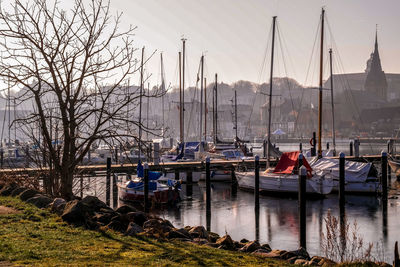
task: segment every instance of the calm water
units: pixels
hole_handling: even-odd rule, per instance
[[[244,238],[251,240],[258,240],[262,243],[268,243],[274,249],[294,250],[298,248],[299,229],[298,224],[298,199],[280,198],[265,196],[260,196],[260,209],[258,219],[255,214],[253,193],[237,190],[232,190],[230,183],[212,183],[211,200],[211,230],[221,235],[228,233],[235,241]],[[392,174],[392,191],[388,200],[387,215],[384,217],[381,200],[374,196],[346,196],[346,203],[345,210],[348,221],[351,225],[356,221],[358,228],[358,234],[362,236],[365,244],[371,242],[386,250],[384,256],[381,252],[373,251],[381,259],[391,263],[393,259],[393,251],[395,240],[400,241],[400,200],[396,198],[400,195],[400,184]],[[205,197],[206,191],[204,182],[192,187],[192,196],[187,196],[186,188],[184,184],[181,193],[183,200],[176,208],[152,211],[160,216],[171,221],[177,227],[201,225],[207,226]],[[337,217],[339,216],[338,195],[330,195],[326,198],[321,200],[307,200],[307,249],[311,255],[323,255],[320,244],[323,242],[322,233],[326,233],[324,220],[327,216],[328,212]],[[84,195],[95,195],[105,202],[105,177],[84,179]],[[377,154],[386,149],[386,144],[361,144],[360,150],[361,154]],[[282,151],[296,150],[299,146],[291,144],[279,144]],[[348,142],[343,141],[339,143],[337,150],[348,153]],[[75,186],[77,195],[80,187],[78,182]],[[303,148],[307,150],[308,146],[304,144]],[[400,151],[399,146],[396,151]]]
[[[268,243],[274,249],[281,249],[290,250],[298,248],[298,236],[299,236],[297,199],[286,199],[264,196],[260,196],[260,211],[258,220],[254,211],[254,198],[253,193],[238,190],[236,194],[232,190],[229,183],[212,183],[211,231],[223,235],[227,232],[235,241],[244,238],[251,240],[258,240],[262,243]],[[346,196],[345,212],[351,225],[356,220],[359,234],[363,237],[365,243],[370,242],[377,243],[387,249],[389,254],[384,256],[386,261],[392,261],[392,254],[395,240],[400,241],[400,201],[396,199],[389,199],[387,217],[383,216],[380,198],[365,196]],[[307,248],[311,255],[323,254],[321,250],[322,234],[325,230],[325,219],[329,210],[333,216],[339,216],[338,197],[333,194],[324,199],[307,201]],[[193,195],[184,199],[177,208],[173,208],[156,212],[162,217],[169,220],[177,227],[201,225],[206,226],[205,184],[201,183],[193,187]],[[186,194],[185,186],[182,191],[182,195]],[[398,186],[397,182],[393,182],[393,186]]]

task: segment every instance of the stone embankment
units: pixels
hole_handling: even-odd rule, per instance
[[[60,215],[63,220],[72,225],[79,227],[84,227],[91,230],[105,231],[109,229],[116,231],[129,236],[142,236],[164,241],[173,240],[184,242],[188,242],[209,247],[246,253],[252,253],[260,257],[278,259],[293,264],[303,265],[326,266],[337,265],[334,261],[326,258],[317,256],[311,257],[306,250],[302,248],[293,251],[279,250],[272,250],[268,244],[261,244],[257,241],[251,241],[244,239],[235,242],[229,235],[220,236],[215,233],[207,231],[203,226],[188,226],[181,228],[176,228],[167,220],[140,211],[129,205],[124,205],[114,210],[101,201],[97,197],[89,196],[82,199],[76,199],[68,202],[60,198],[52,198],[36,190],[20,187],[16,184],[0,185],[0,196],[12,196],[19,197],[21,200],[34,205],[39,208],[49,208],[51,211]],[[392,266],[385,263],[380,263],[379,266]]]

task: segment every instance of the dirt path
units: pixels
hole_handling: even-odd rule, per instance
[[[12,208],[7,207],[3,206],[0,206],[0,215],[9,214],[15,214],[19,212],[19,211]],[[1,263],[0,265],[1,267]]]

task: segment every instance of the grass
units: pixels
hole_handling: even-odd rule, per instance
[[[21,213],[0,215],[0,263],[9,262],[19,265],[62,266],[68,265],[73,266],[111,266],[115,265],[124,266],[214,266],[287,266],[287,262],[263,258],[243,253],[226,251],[208,247],[179,242],[166,242],[149,239],[124,236],[112,231],[104,232],[92,231],[81,228],[75,228],[64,223],[59,216],[25,203],[16,198],[8,197],[0,197],[0,205],[12,207]]]

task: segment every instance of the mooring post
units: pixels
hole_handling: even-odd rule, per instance
[[[3,168],[4,160],[4,151],[1,147],[0,152],[0,160],[1,168]]]
[[[316,132],[313,132],[312,142],[311,146],[312,144],[311,151],[311,156],[316,156]]]
[[[300,247],[307,249],[306,248],[306,188],[307,170],[305,166],[302,166],[299,171],[299,182],[298,195],[299,215],[299,219],[300,233],[299,231]]]
[[[113,187],[112,185],[113,191],[113,208],[116,208],[118,204],[118,192],[117,181],[118,179],[117,174],[113,174]]]
[[[301,154],[303,149],[302,147],[302,143],[300,141],[299,146],[299,150]]]
[[[106,171],[106,203],[109,207],[110,205],[110,185],[111,167],[111,158],[109,157],[107,158]]]
[[[148,199],[149,191],[149,168],[147,163],[144,163],[144,209],[147,214],[149,211],[149,203]]]
[[[352,156],[353,156],[353,143],[354,142],[350,141],[349,148],[350,152],[349,150],[349,155]]]
[[[174,171],[175,173],[175,180],[179,180],[180,178],[180,174],[179,169],[176,168]]]
[[[398,243],[396,240],[394,250],[394,256],[393,267],[400,267],[400,258],[398,248]]]
[[[153,148],[153,161],[154,165],[158,165],[160,160],[160,143],[154,143]]]
[[[385,202],[387,199],[388,194],[387,189],[388,185],[387,184],[387,169],[388,171],[387,164],[387,153],[383,151],[381,153],[381,166],[382,174],[381,178],[382,192],[382,198]]]
[[[259,157],[257,154],[255,157],[255,185],[254,189],[255,205],[255,209],[258,210],[259,208],[259,168]]]
[[[265,140],[263,140],[263,158],[266,158],[267,152],[267,141]]]
[[[339,155],[339,204],[340,210],[344,210],[345,200],[345,155],[342,151]]]
[[[328,141],[326,144],[326,149],[329,150],[330,149],[330,145]]]
[[[359,152],[360,152],[359,148],[360,146],[360,142],[358,138],[354,140],[354,153],[356,158],[359,158],[360,154]]]
[[[301,152],[298,157],[298,170],[300,174],[300,169],[302,165],[303,167],[303,155]]]
[[[211,211],[211,194],[210,169],[210,159],[208,156],[206,159],[206,209],[207,231],[210,231]]]

